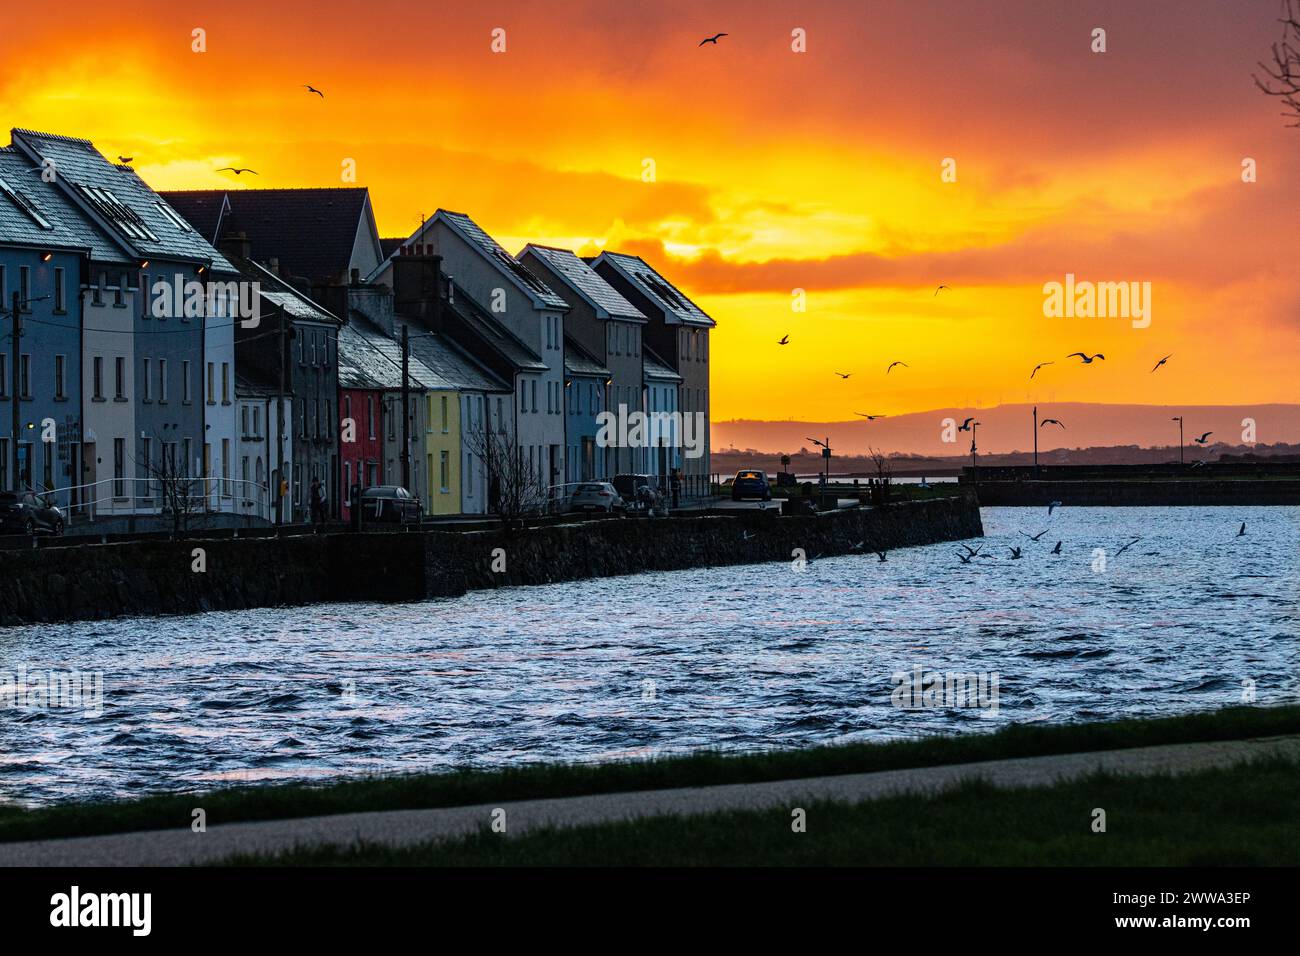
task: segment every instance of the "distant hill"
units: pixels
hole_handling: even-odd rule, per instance
[[[815,455],[819,450],[808,439],[829,440],[837,458],[866,455],[869,446],[881,452],[952,459],[969,456],[970,432],[957,433],[955,442],[945,442],[945,418],[959,423],[972,416],[980,423],[977,432],[980,456],[1033,451],[1032,404],[1015,404],[984,408],[946,408],[867,421],[815,422],[789,421],[714,421],[711,426],[714,453],[729,450],[795,454],[804,448]],[[1300,404],[1272,404],[1232,406],[1173,406],[1073,403],[1039,403],[1039,419],[1058,418],[1066,427],[1048,426],[1038,428],[1040,460],[1043,452],[1129,449],[1128,455],[1138,450],[1168,448],[1177,459],[1178,423],[1170,418],[1184,415],[1184,437],[1190,451],[1194,438],[1211,431],[1206,448],[1213,453],[1250,451],[1244,446],[1244,419],[1254,420],[1256,442],[1262,445],[1300,444]]]

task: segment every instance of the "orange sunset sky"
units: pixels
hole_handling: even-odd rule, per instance
[[[107,156],[128,155],[154,189],[339,186],[344,159],[356,160],[357,184],[370,187],[382,235],[405,235],[438,206],[468,212],[513,253],[530,240],[593,252],[604,246],[642,254],[714,316],[712,417],[840,420],[857,410],[894,414],[952,405],[1031,401],[1239,404],[1300,401],[1296,367],[1300,343],[1300,130],[1287,129],[1280,102],[1255,90],[1250,75],[1280,34],[1278,0],[939,2],[491,2],[459,4],[389,0],[198,4],[144,1],[125,7],[70,0],[57,7],[6,3],[0,113],[3,123],[90,138]],[[1152,283],[1152,326],[1136,330],[1124,319],[1045,319],[1041,286],[1070,272],[1082,279]],[[1104,352],[1108,360],[1085,368],[1063,357],[1071,351]],[[1090,52],[1092,28],[1107,30],[1107,53]],[[260,171],[238,180],[214,169],[230,164]],[[1243,158],[1257,161],[1258,182],[1241,182]],[[807,289],[807,312],[791,311],[792,289]],[[192,29],[206,30],[207,53],[191,52]],[[940,181],[944,157],[956,160],[957,183]],[[806,30],[807,53],[791,51],[793,29]],[[506,53],[490,49],[495,27],[506,29]],[[642,182],[643,160],[655,161],[656,182]],[[697,47],[700,38],[724,31],[718,46]],[[1030,383],[1031,367],[1055,359]]]

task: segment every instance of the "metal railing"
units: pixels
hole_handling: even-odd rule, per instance
[[[254,480],[213,477],[175,478],[106,478],[94,482],[57,488],[47,492],[33,492],[43,497],[51,496],[65,500],[69,523],[107,518],[138,516],[172,516],[177,509],[192,517],[223,514],[274,521],[275,511],[269,487]],[[170,482],[194,486],[197,490],[183,493],[163,487]]]

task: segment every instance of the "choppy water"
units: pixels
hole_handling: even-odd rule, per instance
[[[1241,701],[1243,679],[1254,680],[1260,704],[1300,700],[1300,508],[1076,509],[1047,516],[1044,509],[984,509],[986,559],[960,565],[955,544],[895,551],[882,565],[874,555],[812,560],[801,574],[786,563],[658,574],[483,593],[410,605],[332,605],[0,630],[0,671],[66,669],[104,673],[103,713],[0,703],[0,799],[33,804],[229,784],[546,760],[605,760],[713,747],[744,749],[994,729],[1008,721],[1079,721],[1205,709]],[[999,706],[996,717],[968,708],[901,710],[891,704],[892,674],[919,665],[931,671],[998,672]],[[1094,571],[1094,548],[1108,549],[1107,570]],[[1114,551],[1135,534],[1144,539],[1116,559]],[[1010,561],[1006,544],[1024,547],[1024,560]],[[1057,539],[1064,541],[1060,558],[1048,554]],[[1021,537],[1047,528],[1038,544]]]

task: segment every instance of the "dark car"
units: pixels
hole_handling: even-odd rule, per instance
[[[772,496],[769,482],[765,472],[750,469],[737,472],[732,484],[731,498],[735,501],[748,497],[771,501]]]
[[[29,491],[24,493],[0,492],[0,532],[34,535],[40,533],[62,535],[65,525],[64,516],[51,497],[41,497]]]
[[[361,515],[363,522],[389,522],[403,524],[420,522],[422,513],[422,505],[419,499],[413,496],[406,488],[399,486],[371,486],[361,493]]]

